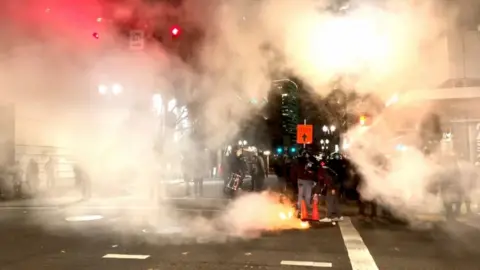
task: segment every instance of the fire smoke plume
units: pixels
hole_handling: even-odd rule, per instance
[[[139,188],[138,196],[143,196],[157,176],[179,163],[181,147],[193,142],[176,143],[163,138],[161,151],[154,152],[158,120],[152,113],[152,97],[154,93],[161,94],[163,102],[175,97],[178,104],[190,105],[192,115],[203,120],[200,128],[207,136],[206,148],[215,148],[239,131],[239,123],[252,113],[247,101],[252,98],[260,99],[266,97],[272,80],[279,76],[274,71],[287,71],[297,75],[321,94],[330,93],[331,79],[340,75],[351,78],[350,87],[361,93],[370,93],[385,98],[401,90],[433,86],[447,76],[447,58],[441,41],[454,16],[444,7],[434,5],[432,1],[388,1],[381,6],[374,3],[355,2],[341,15],[327,9],[331,3],[324,1],[199,1],[191,0],[151,3],[135,0],[121,2],[107,1],[44,0],[40,1],[4,1],[2,11],[0,74],[0,89],[5,102],[14,102],[16,107],[16,140],[18,144],[62,146],[72,150],[72,155],[86,167],[102,196],[115,195],[114,189],[126,181]],[[424,157],[414,152],[410,158],[392,159],[391,169],[379,175],[369,172],[375,163],[366,157],[368,150],[382,151],[382,144],[350,150],[352,158],[367,176],[368,188],[366,196],[379,196],[384,200],[396,200],[395,207],[400,210],[413,208],[411,198],[423,197],[425,183],[414,179],[424,178],[429,174]],[[137,52],[130,52],[124,30],[132,27],[144,29],[146,34],[145,49]],[[233,206],[230,215],[240,233],[251,224],[253,215],[242,207]],[[121,83],[124,92],[117,98],[104,98],[96,92],[99,84]],[[255,209],[277,211],[277,204],[263,196],[247,196],[245,204],[255,203]],[[168,30],[172,25],[179,25],[185,35],[173,40]],[[257,229],[268,229],[276,226],[267,220],[255,224]],[[391,136],[389,130],[385,130],[377,136]],[[208,227],[200,221],[199,230]],[[120,175],[129,175],[119,182]],[[379,143],[389,138],[381,137]]]

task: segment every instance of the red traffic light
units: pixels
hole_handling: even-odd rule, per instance
[[[99,33],[95,32],[91,35],[95,38],[98,39],[99,39]]]
[[[178,36],[180,34],[181,30],[178,26],[175,26],[171,28],[171,32],[172,36]]]

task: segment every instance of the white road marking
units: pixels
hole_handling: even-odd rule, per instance
[[[107,254],[102,257],[102,258],[119,259],[137,259],[142,260],[146,259],[150,257],[150,255],[141,255],[123,254]]]
[[[377,270],[379,269],[359,233],[355,228],[351,221],[349,217],[345,217],[344,221],[340,221],[339,225],[344,243],[346,247],[352,268],[354,270]]]
[[[332,267],[332,263],[326,262],[322,262],[304,261],[290,261],[282,260],[280,264],[282,265],[295,266],[317,267]]]
[[[91,221],[103,219],[103,216],[99,215],[85,215],[81,216],[78,216],[68,217],[64,220],[73,222],[82,221]]]

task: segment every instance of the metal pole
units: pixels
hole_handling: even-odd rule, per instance
[[[306,149],[305,139],[304,141],[303,148]],[[304,119],[304,125],[306,125],[307,121],[308,120]]]
[[[463,78],[462,87],[464,83],[465,85],[466,77],[466,52],[465,35],[465,31],[462,31],[461,33],[461,37],[462,55],[463,73]]]
[[[267,155],[267,166],[266,171],[267,169],[267,174],[269,174],[269,167],[270,169],[269,164],[269,156],[271,155]]]

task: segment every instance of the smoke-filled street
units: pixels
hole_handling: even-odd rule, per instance
[[[423,231],[413,231],[404,226],[378,222],[364,223],[355,218],[345,220],[337,226],[326,225],[306,230],[292,230],[265,233],[249,240],[232,238],[216,239],[184,239],[185,233],[180,226],[159,226],[154,229],[146,224],[137,226],[134,232],[117,226],[128,223],[124,219],[133,219],[135,215],[125,215],[125,209],[98,210],[94,207],[82,210],[83,214],[93,216],[101,214],[103,218],[99,220],[83,221],[66,221],[66,212],[72,212],[61,208],[38,208],[10,209],[0,206],[0,232],[2,236],[0,262],[4,270],[46,269],[193,269],[307,269],[308,268],[281,266],[281,263],[309,263],[313,266],[335,269],[476,269],[480,261],[478,257],[480,234],[479,228],[472,228],[459,223],[453,229],[457,233],[453,234],[444,228],[434,228]],[[203,215],[207,218],[219,213],[192,211],[179,211],[180,214],[190,218],[197,215]],[[48,219],[50,225],[48,229],[35,222],[40,218]],[[138,209],[136,211],[141,220],[143,210]]]
[[[266,231],[251,226],[257,221],[244,218],[240,224],[249,230],[244,231],[224,226],[236,226],[234,222],[225,221],[224,217],[235,218],[225,212],[233,205],[227,200],[213,195],[222,185],[217,181],[210,184],[210,198],[185,198],[179,196],[152,204],[148,201],[129,198],[119,199],[93,199],[85,201],[46,205],[42,203],[26,205],[4,202],[0,204],[0,232],[2,236],[0,262],[2,269],[138,269],[142,270],[157,269],[193,269],[306,269],[310,268],[355,269],[475,269],[480,261],[480,247],[476,244],[480,239],[479,216],[450,223],[445,222],[443,217],[438,215],[422,216],[416,226],[380,218],[374,220],[359,218],[356,206],[344,206],[344,213],[351,215],[336,225],[329,223],[317,224],[308,229],[300,228]],[[245,206],[244,212],[235,210],[235,215],[256,216],[248,213],[250,206]],[[269,187],[275,184],[275,177],[271,176],[266,180]],[[259,216],[257,222],[262,222],[264,218]],[[181,184],[175,188],[184,189]]]
[[[479,269],[480,261],[480,11],[480,1],[393,0],[1,0],[0,5],[0,236],[0,270],[77,269],[187,270],[214,269],[292,269],[325,268],[362,270],[393,269]]]

